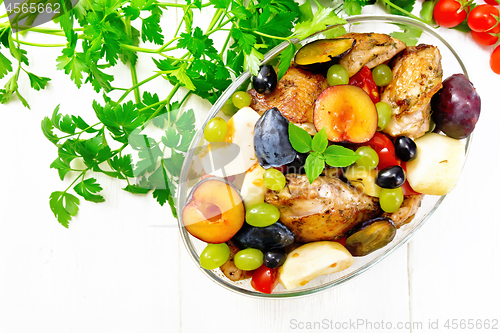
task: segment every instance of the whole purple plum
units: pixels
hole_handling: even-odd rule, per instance
[[[443,88],[434,95],[431,101],[432,113],[432,118],[436,125],[436,128],[440,130],[450,137],[457,139],[462,139],[470,135],[474,129],[479,117],[481,108],[481,102],[480,97],[470,81],[462,74],[454,74],[443,81]]]

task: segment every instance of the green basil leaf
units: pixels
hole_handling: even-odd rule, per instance
[[[312,183],[321,173],[324,170],[325,166],[325,162],[324,158],[320,153],[312,152],[307,158],[305,164],[304,168],[305,168],[306,175],[310,183]]]
[[[331,145],[325,150],[324,155],[327,164],[333,167],[345,167],[353,164],[356,160],[360,158],[360,155],[349,149],[336,145]]]
[[[295,150],[301,153],[306,153],[312,150],[312,140],[310,135],[303,129],[297,126],[290,122],[289,125],[289,139],[292,146]]]
[[[326,131],[323,127],[313,138],[311,147],[315,152],[322,153],[324,152],[328,145],[328,141]]]

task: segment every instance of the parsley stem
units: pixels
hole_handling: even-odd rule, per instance
[[[156,73],[150,77],[136,84],[130,88],[125,91],[125,92],[120,98],[117,102],[117,104],[120,104],[131,91],[140,86],[162,75],[162,73]]]
[[[261,36],[273,39],[275,39],[289,41],[289,38],[285,37],[274,36],[270,35],[257,31],[253,31],[253,33],[254,33]]]
[[[134,95],[136,103],[137,104],[139,104],[141,100],[139,86],[137,86],[138,81],[137,76],[136,65],[131,63],[131,69],[132,83],[135,87],[134,90]]]
[[[423,23],[428,24],[420,18],[412,14],[404,9],[400,7],[388,0],[382,0],[383,2],[391,7],[392,7],[409,16]]]
[[[163,102],[157,109],[146,121],[147,122],[156,117],[166,104],[168,104],[180,87],[180,83],[177,83],[172,89],[168,96],[167,97]]]
[[[66,44],[41,44],[28,42],[19,40],[15,38],[13,38],[13,40],[21,44],[32,46],[43,47],[66,47]]]
[[[64,193],[65,193],[76,183],[78,179],[85,175],[85,173],[90,169],[88,168],[87,168],[83,170],[82,171],[78,177],[76,177],[73,181],[63,192]]]
[[[120,47],[123,48],[131,50],[138,52],[149,53],[158,53],[158,50],[145,48],[134,46],[126,44],[120,44]]]
[[[171,44],[175,41],[181,38],[179,37],[176,37],[172,38],[169,42],[165,43],[162,47],[157,50],[158,54],[159,53],[163,51]]]
[[[186,4],[181,4],[165,2],[158,2],[157,5],[161,7],[174,7],[183,8],[187,6]],[[209,1],[208,3],[202,4],[201,5],[202,9],[203,8],[210,6],[211,4]]]

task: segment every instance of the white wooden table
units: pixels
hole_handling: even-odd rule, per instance
[[[248,298],[227,291],[207,279],[189,258],[176,228],[155,226],[176,224],[168,209],[160,207],[151,196],[135,196],[121,190],[122,183],[102,177],[97,178],[104,188],[105,203],[95,204],[81,200],[80,211],[67,230],[58,224],[49,208],[48,199],[52,191],[66,188],[69,183],[60,181],[56,171],[48,168],[56,155],[55,147],[45,139],[40,129],[40,123],[59,103],[63,113],[78,114],[91,119],[95,117],[90,107],[95,94],[88,85],[78,90],[62,72],[55,70],[58,50],[30,51],[33,72],[53,78],[47,91],[34,92],[25,78],[20,86],[33,109],[24,109],[17,99],[7,105],[0,105],[2,154],[0,168],[2,178],[0,208],[0,333],[49,333],[173,332],[231,331],[254,332],[322,331],[341,332],[446,332],[445,321],[459,320],[500,320],[499,217],[497,210],[499,203],[500,129],[500,77],[491,72],[488,63],[492,47],[479,47],[470,36],[453,30],[438,29],[461,56],[482,99],[482,113],[474,135],[471,151],[459,184],[428,222],[413,239],[371,270],[347,284],[313,296],[289,300],[260,300]],[[190,103],[201,114],[208,111],[210,104],[191,99]],[[151,85],[146,88],[164,94],[168,86],[166,82],[163,86]],[[114,79],[128,85],[131,79],[124,72]],[[149,69],[148,59],[141,57],[138,70]],[[202,26],[209,20],[199,16],[194,22]],[[381,9],[370,7],[364,13],[381,13]],[[491,331],[475,328],[469,332]],[[316,325],[316,329],[305,330],[309,325]]]

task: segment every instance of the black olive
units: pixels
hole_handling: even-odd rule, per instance
[[[391,166],[383,169],[379,172],[376,178],[375,182],[379,187],[387,189],[394,189],[399,187],[403,185],[405,181],[405,173],[401,166],[395,165],[396,166]]]
[[[417,147],[414,141],[410,138],[406,136],[400,136],[395,139],[394,145],[395,149],[395,152],[398,158],[405,162],[411,161],[415,159],[417,156]]]
[[[275,89],[277,85],[277,75],[273,67],[269,65],[262,65],[259,70],[258,75],[253,77],[253,86],[256,91],[261,94],[268,94],[272,93]]]
[[[237,247],[241,249],[252,248],[258,249],[264,252],[285,247],[292,244],[294,242],[295,236],[285,225],[278,221],[278,222],[266,227],[255,227],[248,224],[244,223],[241,229],[233,236],[232,240]]]
[[[276,268],[284,264],[284,263],[286,259],[287,255],[284,249],[274,249],[268,251],[264,253],[264,264],[269,268]]]

